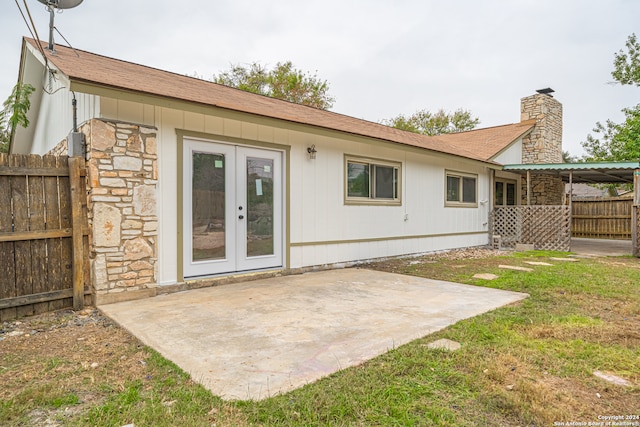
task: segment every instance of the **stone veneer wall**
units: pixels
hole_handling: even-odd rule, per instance
[[[87,150],[88,209],[90,229],[91,281],[97,295],[139,290],[155,286],[157,282],[157,233],[156,194],[158,179],[156,141],[156,129],[134,124],[94,119],[81,126],[80,131],[85,135]],[[66,150],[65,140],[50,152],[63,154]]]
[[[157,283],[157,231],[156,192],[158,180],[156,141],[156,130],[140,125],[107,121],[93,120],[89,123],[90,131],[87,140],[87,165],[90,194],[89,199],[90,222],[92,226],[92,244],[91,253],[96,255],[92,261],[92,282],[97,294],[144,289]]]
[[[140,125],[115,121],[92,119],[81,126],[79,130],[84,134],[86,142],[87,186],[88,195],[87,206],[90,228],[91,282],[100,302],[100,295],[143,290],[157,285],[157,235],[158,221],[156,211],[157,198],[156,194],[158,179],[156,129]],[[68,155],[68,144],[66,138],[47,153],[53,155]]]
[[[562,163],[562,104],[552,97],[544,94],[536,94],[528,97],[521,99],[521,121],[536,119],[536,124],[532,132],[523,138],[522,145],[522,164],[539,164]],[[545,175],[531,174],[531,194],[529,195],[532,205],[561,205],[563,201],[564,185],[561,178]],[[522,179],[522,205],[527,203],[527,186],[526,179]]]

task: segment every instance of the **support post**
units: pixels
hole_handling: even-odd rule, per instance
[[[84,194],[81,194],[81,177],[80,170],[85,158],[77,157],[70,157],[68,160],[69,168],[72,220],[73,261],[72,265],[73,271],[73,304],[74,310],[80,310],[84,308],[84,266],[83,233],[82,226],[83,222],[82,213],[83,215],[82,202]]]
[[[573,216],[572,206],[573,184],[573,171],[572,169],[569,173],[569,182],[570,186],[569,197],[569,204],[568,202],[569,210],[569,251],[571,251],[571,242],[572,234]]]
[[[527,170],[527,206],[530,206],[531,204],[531,195],[530,197],[531,189],[531,175],[529,170]]]
[[[634,194],[634,198],[632,210],[632,225],[631,229],[632,233],[632,254],[636,257],[640,257],[640,236],[639,223],[638,212],[640,209],[640,169],[636,169],[634,172],[633,187]]]

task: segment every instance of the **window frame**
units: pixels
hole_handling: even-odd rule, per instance
[[[344,181],[343,185],[344,205],[366,205],[389,206],[402,206],[402,162],[398,162],[373,158],[344,154]],[[349,196],[349,163],[356,164],[367,165],[369,168],[369,194],[367,197],[363,196]],[[375,197],[375,189],[376,185],[375,168],[376,166],[391,168],[394,170],[395,194],[393,198],[379,198]]]
[[[455,207],[478,208],[478,174],[449,170],[445,170],[444,189],[444,199],[445,207]],[[464,178],[473,178],[475,181],[474,191],[475,197],[475,202],[465,202],[462,200],[464,196]],[[455,200],[448,200],[448,196],[449,184],[448,186],[449,177],[459,178],[459,186],[458,190],[461,200],[453,201]]]
[[[493,197],[494,199],[493,204],[495,207],[510,206],[519,206],[518,189],[518,184],[516,180],[509,179],[503,178],[496,178],[493,185],[494,187],[493,193],[494,193]],[[507,186],[512,184],[514,187],[514,204],[511,205],[507,203],[508,201],[508,195]],[[497,192],[497,187],[496,189],[498,183],[503,184],[503,192],[502,203],[498,203]]]

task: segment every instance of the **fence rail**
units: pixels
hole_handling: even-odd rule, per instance
[[[623,239],[628,240],[632,238],[632,215],[633,199],[594,199],[576,200],[572,200],[572,236],[577,237],[611,239]]]
[[[86,190],[84,160],[79,158],[27,155],[0,155],[0,273],[0,320],[40,313],[66,307],[82,308],[86,297],[90,303],[88,264]]]

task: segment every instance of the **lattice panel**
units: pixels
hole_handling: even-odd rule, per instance
[[[491,231],[494,236],[499,234],[503,247],[513,248],[517,243],[528,244],[534,244],[535,249],[542,250],[570,251],[570,243],[571,214],[568,206],[509,206],[495,208],[491,215]]]
[[[496,208],[491,214],[490,222],[491,224],[491,234],[494,236],[500,236],[501,243],[501,247],[512,248],[519,242],[521,234],[521,211],[515,206],[513,206]]]

